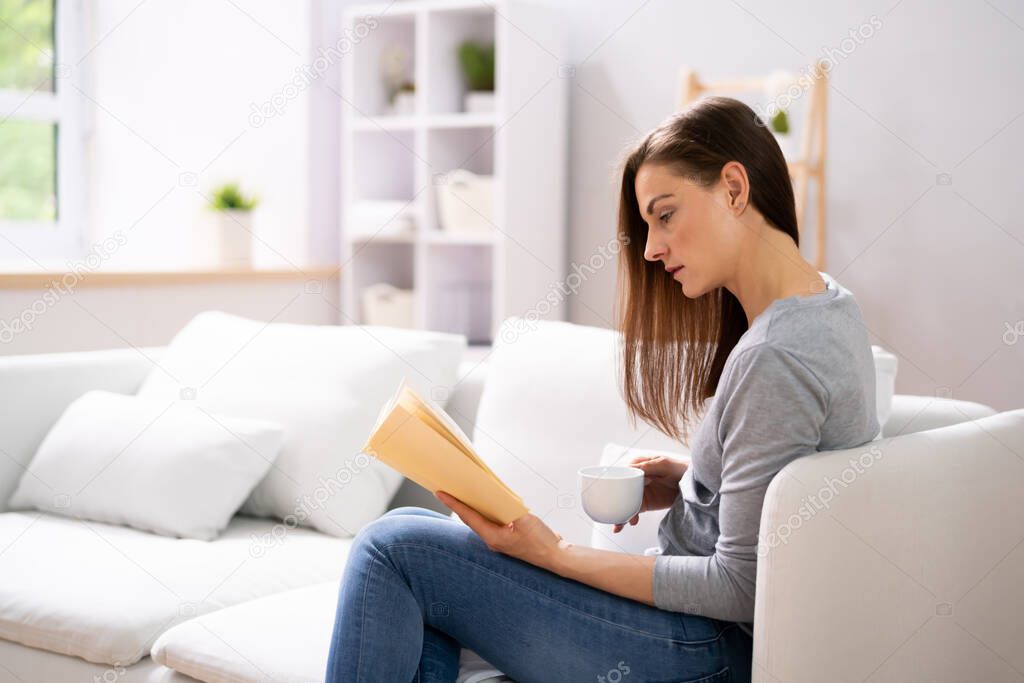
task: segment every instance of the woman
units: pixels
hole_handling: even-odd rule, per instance
[[[692,461],[640,458],[633,463],[646,471],[643,510],[668,509],[658,529],[660,555],[637,556],[570,545],[532,513],[501,527],[442,491],[436,495],[467,524],[421,508],[396,508],[360,531],[353,545],[342,583],[328,667],[329,681],[455,681],[461,646],[473,650],[516,681],[738,681],[750,678],[757,548],[761,506],[770,480],[790,460],[816,451],[856,447],[880,435],[874,407],[874,365],[861,313],[851,293],[800,256],[793,192],[785,160],[774,138],[748,106],[730,98],[707,98],[666,120],[627,155],[623,168],[617,231],[623,249],[617,317],[623,337],[623,388],[629,412],[681,440],[688,440],[687,423],[699,424],[690,445]]]

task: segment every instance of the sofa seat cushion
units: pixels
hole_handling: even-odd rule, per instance
[[[267,681],[322,682],[326,677],[327,662],[338,593],[338,581],[330,581],[277,594],[198,617],[169,629],[158,638],[151,652],[154,661],[189,676],[208,682],[254,683]],[[458,683],[509,681],[471,651],[463,649]]]
[[[340,577],[351,541],[300,528],[290,528],[270,520],[236,517],[216,541],[171,538],[124,527],[91,522],[39,512],[10,512],[0,514],[0,638],[98,663],[127,666],[145,656],[160,633],[192,617],[274,593]]]
[[[130,666],[118,666],[88,662],[78,658],[47,651],[0,639],[0,683],[51,683],[66,682],[89,683],[195,683],[195,679],[155,663],[151,658],[147,657]]]

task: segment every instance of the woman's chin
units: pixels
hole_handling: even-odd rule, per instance
[[[679,284],[684,295],[688,298],[693,299],[697,299],[707,294],[710,290],[704,288],[690,280],[691,281],[681,281]]]
[[[676,280],[685,295],[689,298],[695,298],[688,290],[692,290],[692,286],[688,286],[686,280],[677,277]]]

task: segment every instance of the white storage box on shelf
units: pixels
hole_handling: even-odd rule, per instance
[[[439,227],[444,231],[451,234],[488,234],[494,229],[494,178],[490,175],[480,175],[465,169],[458,169],[447,174],[446,182],[436,185]]]
[[[363,291],[363,316],[366,324],[392,327],[409,328],[414,327],[414,290],[401,289],[388,283],[378,283],[367,287]]]

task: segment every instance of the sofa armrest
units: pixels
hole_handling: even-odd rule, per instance
[[[769,487],[762,512],[755,602],[754,681],[862,681],[874,676],[886,680],[945,680],[951,678],[999,678],[1024,669],[1024,653],[1014,639],[1020,631],[1024,606],[1024,544],[1024,506],[1019,505],[1024,483],[1024,410],[1014,410],[938,429],[882,439],[853,449],[824,452],[793,461],[776,476]]]
[[[49,429],[70,402],[92,388],[122,393],[134,394],[143,379],[158,360],[164,347],[149,347],[80,352],[0,357],[0,442],[0,511],[7,509],[7,503],[23,472]]]
[[[974,402],[931,396],[898,394],[893,397],[891,413],[883,428],[883,437],[889,437],[934,429],[997,414],[996,410],[989,406]]]

